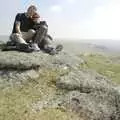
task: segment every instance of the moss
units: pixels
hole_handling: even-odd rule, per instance
[[[0,49],[2,49],[6,47],[6,44],[2,43],[4,44],[0,44]]]
[[[36,113],[31,117],[33,119],[31,120],[72,120],[76,120],[76,117],[73,113],[69,112],[65,111],[67,112],[63,111],[59,110],[61,109],[53,109],[47,108],[49,109],[45,109],[41,111]],[[30,120],[32,119],[28,119],[29,120]]]
[[[110,80],[111,78],[113,82],[120,84],[120,78],[119,80],[120,76],[120,64],[112,62],[110,57],[104,56],[100,54],[90,54],[88,55],[79,55],[87,62],[84,64],[80,65],[80,68],[85,69],[91,69],[95,70],[99,73],[109,78]]]
[[[29,105],[36,101],[40,100],[43,96],[44,95],[48,95],[53,93],[54,90],[55,92],[55,87],[51,87],[47,85],[48,81],[52,81],[54,78],[54,76],[52,72],[50,72],[46,73],[44,69],[43,72],[42,76],[41,73],[39,79],[35,80],[28,80],[28,82],[21,85],[22,87],[17,86],[13,88],[8,88],[1,90],[0,91],[0,120],[15,120],[19,119],[21,120],[27,113],[28,115],[30,111],[29,109]]]
[[[60,109],[46,109],[41,111],[37,113],[35,113],[31,110],[31,106],[32,104],[37,102],[38,101],[43,100],[44,96],[50,97],[48,96],[50,95],[61,94],[61,91],[57,90],[56,86],[55,84],[58,77],[62,75],[67,73],[66,71],[59,69],[47,69],[45,68],[40,71],[39,72],[39,77],[36,79],[30,79],[25,82],[21,83],[23,84],[19,86],[15,86],[14,88],[10,88],[2,89],[0,91],[0,120],[72,120],[71,117],[72,119],[71,112],[69,115],[67,111],[63,111]]]

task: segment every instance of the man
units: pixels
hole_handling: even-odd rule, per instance
[[[25,47],[26,48],[28,47],[28,43],[31,41],[35,34],[36,33],[34,29],[33,30],[34,22],[32,18],[32,16],[36,13],[37,9],[36,6],[32,5],[28,8],[28,9],[26,13],[18,13],[16,16],[14,24],[12,33],[10,37],[10,38],[12,41],[13,42],[17,44],[17,45],[21,45]],[[40,50],[38,46],[36,45],[38,44],[34,44],[33,43],[35,50],[39,51]]]
[[[40,20],[40,16],[37,12],[37,10],[36,6],[32,5],[28,8],[28,9],[26,13],[18,13],[15,19],[13,30],[11,35],[10,38],[14,44],[15,43],[17,47],[18,45],[18,50],[26,52],[33,51],[39,51],[41,49],[50,54],[55,54],[62,50],[62,46],[60,45],[56,46],[58,47],[53,47],[52,44],[52,39],[48,33],[48,26],[46,22]]]

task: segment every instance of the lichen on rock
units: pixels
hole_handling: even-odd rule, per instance
[[[120,93],[117,86],[112,83],[109,79],[101,75],[94,71],[80,69],[79,66],[80,64],[84,64],[84,60],[81,58],[63,51],[58,54],[53,56],[46,54],[41,51],[32,53],[26,53],[14,51],[8,51],[6,52],[0,51],[0,87],[1,93],[0,91],[1,100],[0,105],[3,110],[0,113],[2,119],[6,114],[5,120],[11,116],[9,113],[12,111],[16,114],[11,117],[13,120],[17,119],[21,119],[21,113],[22,115],[22,119],[26,119],[25,115],[30,115],[28,120],[32,120],[35,115],[38,120],[38,116],[44,117],[43,110],[51,120],[56,119],[54,116],[55,112],[57,114],[59,119],[67,120],[120,120]],[[7,107],[4,106],[8,100]],[[65,119],[64,118],[59,115],[65,115]],[[49,114],[45,111],[50,111],[50,114]],[[13,102],[17,103],[14,106]],[[22,108],[18,105],[24,106]],[[65,112],[61,112],[62,109]],[[20,112],[22,110],[23,114]],[[50,117],[51,113],[52,117]]]

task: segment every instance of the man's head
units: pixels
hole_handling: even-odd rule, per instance
[[[27,10],[27,14],[31,19],[32,17],[36,12],[37,10],[37,7],[34,5],[33,5],[29,6],[29,8]]]

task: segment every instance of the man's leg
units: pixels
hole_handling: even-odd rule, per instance
[[[34,41],[35,43],[39,43],[42,42],[42,41],[45,37],[47,33],[48,29],[49,28],[45,25],[41,25],[41,27],[36,31],[36,35],[34,37]]]
[[[23,37],[26,41],[28,43],[29,43],[31,39],[30,47],[35,51],[40,51],[40,48],[39,48],[37,43],[34,42],[33,37],[35,36],[36,32],[35,30],[31,29],[27,32],[24,32],[22,33]]]
[[[24,40],[25,38],[28,43],[31,39],[32,40],[31,45],[32,49],[35,51],[40,51],[40,48],[38,47],[38,43],[36,43],[33,39],[36,34],[36,31],[32,29],[31,29],[25,34],[24,35]]]
[[[28,42],[31,40],[32,40],[36,33],[36,31],[32,29],[31,29],[27,32],[22,32],[22,36],[25,41]]]
[[[42,41],[38,44],[41,49],[45,51],[45,52],[50,54],[53,55],[57,54],[57,50],[56,52],[55,47],[53,44],[53,40],[52,42],[50,38],[46,36]]]
[[[47,49],[48,47],[51,48],[49,47],[54,48],[53,44],[52,46],[52,40],[48,38],[50,37],[45,36],[44,39],[43,39],[40,41],[38,41],[38,46],[42,49]]]
[[[17,44],[27,44],[25,40],[23,39],[22,35],[17,33],[13,33],[10,37],[11,40]]]
[[[49,36],[46,36],[39,45],[41,46],[44,51],[52,55],[58,54],[63,48],[63,46],[59,44],[60,45],[55,46],[57,45],[53,44],[53,42]]]
[[[22,32],[22,35],[17,33],[13,33],[10,37],[11,40],[19,44],[27,44],[27,43],[30,39],[31,41],[34,36],[36,32],[34,31],[36,30],[31,29],[27,32]]]
[[[34,51],[34,48],[31,48],[28,43],[29,40],[32,40],[32,38],[35,34],[35,31],[31,29],[27,32],[22,32],[22,34],[21,35],[17,33],[12,34],[10,37],[10,38],[15,44],[17,48],[16,49],[20,51],[29,52],[36,51],[36,48]],[[37,50],[38,52],[38,49]]]
[[[15,50],[25,52],[32,52],[33,50],[32,48],[31,50],[29,46],[23,38],[22,35],[15,33],[11,35],[10,38],[11,41],[9,41],[8,40],[7,45],[5,49],[2,49],[6,51],[11,50]]]

